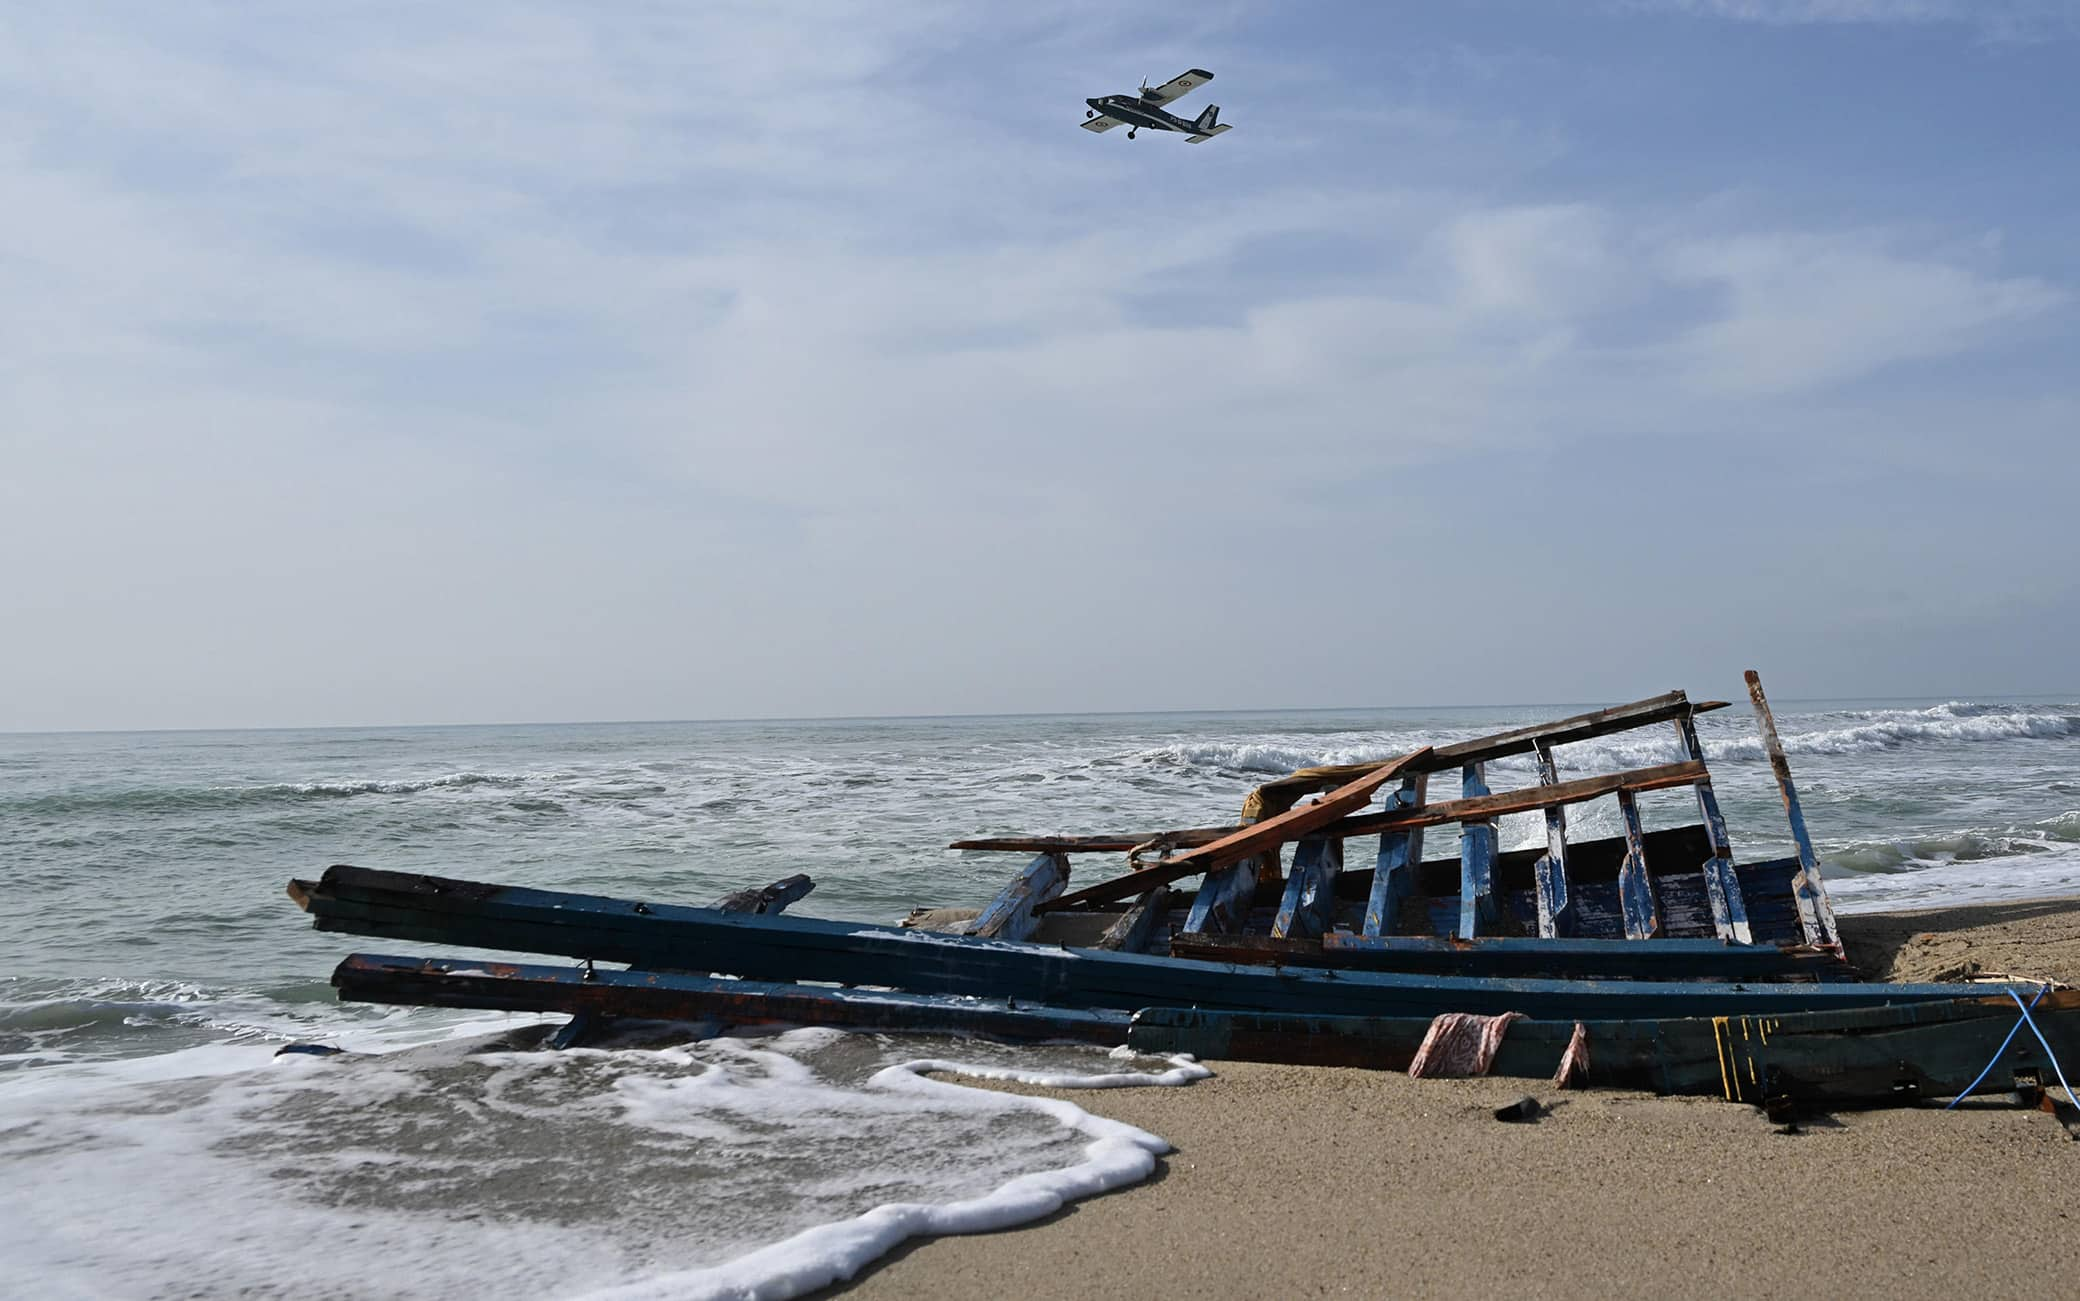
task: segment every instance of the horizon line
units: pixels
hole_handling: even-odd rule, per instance
[[[776,715],[657,718],[512,720],[459,722],[232,725],[136,728],[108,727],[22,729],[0,728],[0,736],[147,735],[193,733],[406,730],[478,728],[664,726],[772,723],[852,723],[954,720],[1329,713],[1587,706],[1593,708],[1609,707],[1589,701],[1522,701],[1491,704],[1433,703],[1406,705],[1345,705],[1292,707],[1186,708],[1130,710],[990,711],[901,714]],[[1862,703],[1881,701],[1970,700],[1975,693],[1949,694],[1775,697],[1777,704]],[[2080,691],[1982,693],[1989,699],[2035,700],[2062,697],[2080,700]]]

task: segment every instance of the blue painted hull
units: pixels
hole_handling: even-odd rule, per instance
[[[1544,1019],[1607,1020],[1801,1012],[1985,996],[1986,986],[1478,978],[1386,972],[1254,966],[950,936],[884,926],[728,912],[335,866],[318,882],[293,882],[290,893],[312,914],[318,929],[423,943],[557,955],[649,969],[729,974],[755,980],[829,982],[1033,1002],[1059,1008],[1133,1010],[1161,1006],[1330,1015],[1426,1018],[1444,1012],[1518,1012]]]
[[[341,962],[331,979],[342,1000],[669,1021],[717,1021],[737,1025],[773,1022],[864,1030],[972,1034],[1012,1040],[1063,1040],[1111,1046],[1125,1043],[1130,1015],[1124,1011],[1020,1006],[1012,1002],[886,991],[877,992],[660,972],[617,971],[464,960],[356,954]]]
[[[1801,1013],[1582,1022],[1588,1053],[1587,1084],[1639,1088],[1667,1094],[1715,1095],[1752,1104],[1776,1097],[1837,1102],[1894,1103],[2016,1089],[2020,1080],[2048,1087],[2057,1079],[2055,1059],[2026,1027],[2010,1038],[2020,1012],[2006,996],[1987,997],[1981,985],[1972,997]],[[1212,1060],[1251,1060],[1406,1071],[1430,1028],[1429,1018],[1315,1016],[1152,1007],[1136,1015],[1129,1030],[1128,1045],[1149,1053],[1190,1053]],[[1489,1073],[1505,1077],[1552,1079],[1577,1028],[1576,1021],[1532,1019],[1508,1025]],[[2080,1062],[2080,992],[2047,993],[2032,1016],[2063,1061]]]

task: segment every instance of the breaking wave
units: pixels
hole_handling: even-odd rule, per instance
[[[1824,866],[1856,874],[1905,872],[1935,866],[2054,852],[2080,846],[2080,809],[2021,826],[2002,829],[1966,829],[1885,840],[1855,841],[1821,855]]]
[[[1921,710],[1883,710],[1817,716],[1816,721],[1840,724],[1781,733],[1785,748],[1790,755],[1851,755],[1896,750],[1919,745],[1952,745],[2030,739],[2080,738],[2080,713],[2034,711],[1955,700]],[[1168,745],[1135,753],[1132,760],[1149,765],[1280,775],[1307,766],[1383,761],[1422,744],[1443,745],[1461,737],[1411,734],[1404,736],[1353,733],[1311,742],[1297,737]],[[1662,726],[1560,747],[1555,754],[1563,768],[1595,770],[1630,768],[1677,762],[1683,757],[1671,729]],[[1758,734],[1748,733],[1737,737],[1703,737],[1707,761],[1715,762],[1762,762],[1767,756]],[[1504,761],[1529,768],[1529,760]]]
[[[0,800],[0,807],[28,814],[108,813],[156,813],[238,808],[276,803],[331,800],[373,795],[408,795],[437,790],[479,787],[509,787],[554,778],[554,774],[459,771],[430,777],[233,784],[192,787],[166,787],[87,790]]]
[[[1414,743],[1333,746],[1315,749],[1269,743],[1222,742],[1166,746],[1135,755],[1135,761],[1152,765],[1284,775],[1299,768],[1322,765],[1375,762],[1397,757]]]

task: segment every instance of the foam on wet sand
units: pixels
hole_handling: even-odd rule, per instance
[[[1027,1301],[1097,1295],[1344,1296],[1987,1295],[2061,1291],[2080,1270],[2080,1146],[2056,1118],[1991,1099],[1958,1108],[1846,1112],[1812,1119],[1785,1135],[1753,1109],[1720,1101],[1609,1091],[1564,1093],[1514,1080],[1423,1081],[1357,1070],[1213,1062],[1215,1078],[1185,1091],[1146,1090],[1085,1100],[1099,1114],[1166,1136],[1174,1150],[1151,1180],[1007,1234],[911,1242],[876,1264],[850,1288],[862,1297],[1016,1295]],[[2080,898],[1845,917],[1852,957],[1873,974],[1908,980],[1980,968],[2080,982]],[[1535,1124],[1496,1124],[1491,1111],[1529,1090],[1553,1108]]]

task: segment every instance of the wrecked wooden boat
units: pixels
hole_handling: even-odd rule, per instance
[[[1442,1021],[1469,1015],[1515,1021],[1495,1070],[1551,1075],[1562,1038],[1602,1046],[1595,1080],[1677,1091],[1704,1089],[1707,1030],[1723,1055],[1730,1024],[1766,1040],[1770,1051],[1741,1058],[1742,1068],[1832,1097],[1866,1096],[1892,1054],[1885,1089],[1940,1092],[1991,1035],[2002,990],[1966,984],[1860,984],[1847,964],[1789,769],[1758,679],[1748,689],[1796,847],[1792,857],[1738,863],[1727,836],[1693,719],[1720,706],[1675,692],[1526,728],[1417,750],[1380,763],[1303,770],[1253,791],[1236,825],[1127,835],[1011,836],[956,842],[955,849],[1033,855],[998,895],[979,910],[921,912],[899,926],[780,915],[814,886],[802,875],[697,907],[340,866],[289,887],[318,929],[406,942],[564,957],[579,967],[354,954],[333,975],[342,997],[367,1001],[574,1014],[563,1043],[612,1018],[803,1024],[1133,1045],[1151,1050],[1401,1068]],[[1681,761],[1562,780],[1555,750],[1572,743],[1660,725],[1673,729]],[[1641,824],[1639,796],[1673,788],[1692,792],[1697,823],[1649,831]],[[1622,835],[1588,842],[1568,838],[1568,807],[1615,799]],[[1537,812],[1547,832],[1541,847],[1499,851],[1497,818]],[[1124,873],[1069,891],[1071,856],[1126,855]],[[1526,754],[1535,760],[1536,786],[1490,790],[1488,764]],[[1456,857],[1425,859],[1422,833],[1435,825],[1459,829]],[[2056,994],[2041,1016],[2068,1037],[2080,1026],[2080,1006]],[[1457,798],[1429,801],[1429,777],[1458,770]],[[1351,842],[1373,853],[1370,867],[1343,870]]]
[[[953,849],[1037,854],[1000,899],[1021,901],[1004,937],[1231,962],[1481,976],[1700,979],[1851,979],[1788,764],[1759,680],[1749,673],[1749,694],[1792,833],[1794,855],[1752,863],[1736,862],[1694,720],[1724,702],[1692,702],[1683,691],[1413,753],[1387,763],[1309,768],[1252,791],[1237,826],[1092,836],[997,836],[956,841]],[[1681,762],[1561,780],[1556,754],[1567,745],[1661,726],[1671,728]],[[1641,823],[1639,796],[1684,787],[1695,796],[1696,823],[1649,831]],[[1568,807],[1613,799],[1624,834],[1588,842],[1569,839]],[[1072,855],[1127,854],[1127,874],[1068,891]],[[1497,818],[1540,813],[1547,833],[1542,847],[1499,851]],[[1537,786],[1497,792],[1489,788],[1489,764],[1520,755],[1535,759]],[[1424,858],[1424,830],[1455,827],[1459,844],[1454,858]],[[1431,802],[1430,779],[1457,770],[1459,798]],[[1373,851],[1370,867],[1347,867],[1355,844]],[[1372,792],[1383,789],[1381,807],[1358,812]],[[1195,891],[1173,887],[1194,874],[1202,877]]]

